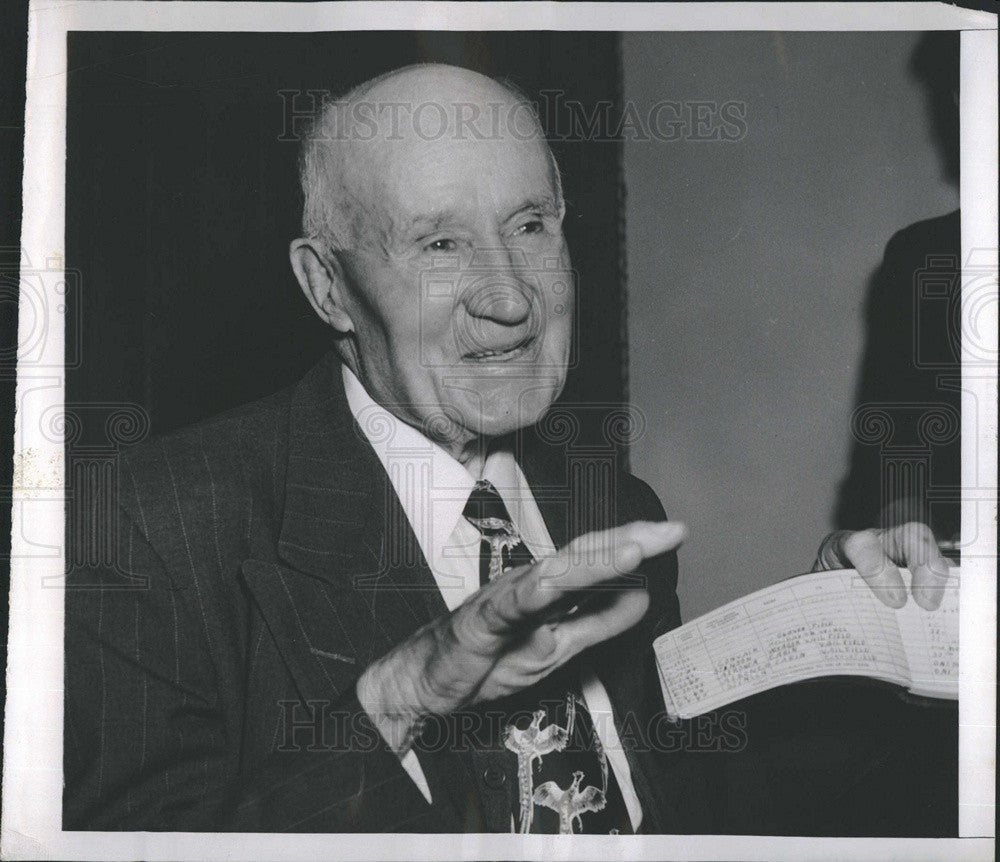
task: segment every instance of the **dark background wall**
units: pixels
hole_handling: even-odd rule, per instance
[[[301,208],[296,171],[297,143],[281,139],[286,107],[281,90],[342,92],[384,70],[419,61],[451,62],[509,80],[530,95],[553,87],[585,105],[619,100],[620,77],[617,33],[454,33],[369,32],[314,34],[75,33],[70,35],[67,140],[67,265],[80,271],[81,364],[68,375],[68,401],[134,402],[148,411],[154,434],[267,394],[297,379],[328,346],[328,335],[303,298],[288,266],[287,245],[298,234]],[[580,279],[579,328],[588,343],[568,381],[565,401],[618,402],[623,390],[619,216],[620,149],[614,141],[567,141],[554,145],[564,173],[568,211],[566,231]],[[305,97],[293,103],[298,111],[310,107]]]

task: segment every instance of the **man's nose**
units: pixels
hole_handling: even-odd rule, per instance
[[[508,275],[502,276],[493,276],[485,274],[478,279],[481,283],[472,286],[465,296],[465,305],[470,316],[479,319],[488,320],[508,326],[516,326],[528,319],[531,313],[531,302],[526,287],[519,280]]]
[[[509,326],[517,326],[529,318],[532,311],[531,289],[525,282],[519,269],[519,261],[507,250],[499,249],[488,253],[478,253],[469,279],[463,297],[463,301],[470,316]]]

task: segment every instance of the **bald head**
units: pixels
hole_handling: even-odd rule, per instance
[[[569,360],[575,287],[562,227],[565,212],[555,164],[532,107],[514,90],[470,70],[438,65],[411,66],[367,82],[324,110],[303,149],[304,236],[292,241],[289,256],[295,275],[318,316],[333,329],[336,351],[375,401],[444,446],[465,464],[481,456],[485,441],[536,421],[561,392]]]
[[[326,243],[331,250],[365,247],[385,250],[392,244],[394,214],[384,189],[386,178],[397,176],[412,160],[435,150],[445,171],[448,159],[459,159],[473,147],[531,144],[540,147],[549,166],[553,193],[562,207],[562,188],[557,164],[546,142],[535,109],[526,96],[509,86],[468,69],[440,64],[417,64],[389,72],[358,85],[339,100],[325,103],[303,142],[300,164],[300,179],[304,196],[303,235]]]

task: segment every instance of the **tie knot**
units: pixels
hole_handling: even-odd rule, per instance
[[[463,511],[463,516],[482,532],[502,530],[508,532],[513,532],[513,527],[509,513],[498,491],[488,480],[477,480]]]
[[[491,483],[485,480],[481,480],[476,483],[462,514],[480,532],[480,586],[488,583],[514,567],[529,564],[533,559],[530,551],[524,543],[511,520],[507,509],[499,493]]]

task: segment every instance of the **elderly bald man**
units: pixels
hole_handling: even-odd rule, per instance
[[[678,623],[675,550],[685,536],[642,481],[621,472],[612,484],[613,500],[588,501],[567,484],[562,453],[529,431],[563,389],[569,357],[573,306],[559,169],[523,96],[482,75],[449,66],[421,65],[388,73],[327,106],[303,145],[304,236],[291,243],[291,264],[307,298],[331,332],[333,351],[293,389],[141,446],[123,457],[121,570],[101,573],[104,589],[67,591],[65,828],[144,830],[646,832],[698,830],[686,805],[697,779],[679,755],[656,751],[664,714],[650,644]],[[899,606],[907,599],[895,562],[914,567],[914,600],[929,608],[939,603],[944,565],[927,530],[913,527],[837,535],[824,544],[819,558],[827,566],[855,565],[885,602]],[[608,530],[576,537],[566,509],[606,505],[614,520]]]

